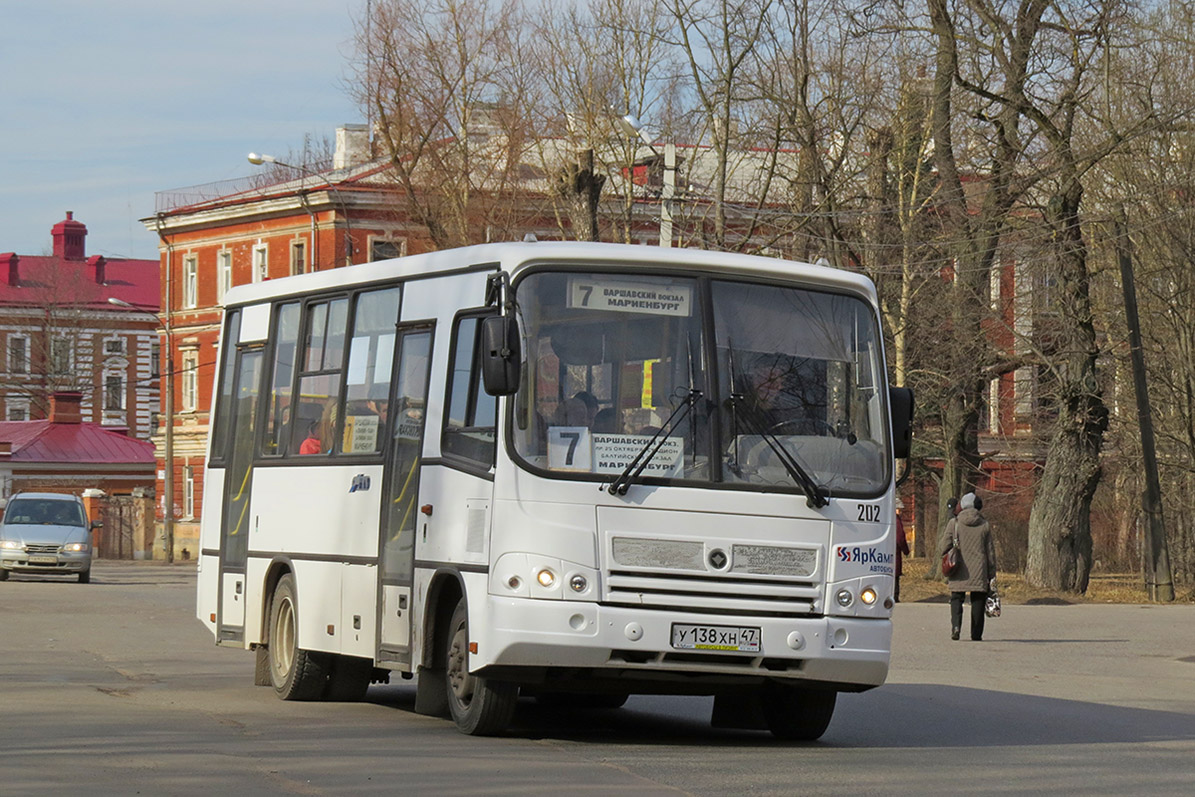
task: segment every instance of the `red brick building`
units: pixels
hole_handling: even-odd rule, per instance
[[[81,420],[148,441],[157,423],[159,371],[158,306],[159,264],[154,261],[86,255],[87,228],[69,213],[51,229],[52,255],[24,255],[13,252],[0,253],[0,419],[7,421],[41,420],[49,417],[52,394],[61,391],[79,392]]]

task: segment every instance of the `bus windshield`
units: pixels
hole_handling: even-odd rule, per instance
[[[640,479],[656,482],[715,482],[728,487],[809,493],[809,480],[826,496],[874,497],[887,488],[890,477],[880,340],[873,310],[862,298],[781,284],[657,275],[537,271],[517,283],[516,294],[523,329],[526,370],[513,406],[514,454],[527,468],[553,476],[612,481],[657,437]]]

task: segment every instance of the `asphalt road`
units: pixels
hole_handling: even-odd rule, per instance
[[[840,696],[835,719],[820,743],[780,744],[764,733],[710,729],[710,699],[634,697],[620,710],[565,716],[523,701],[511,733],[499,738],[464,737],[447,721],[413,714],[413,682],[371,687],[366,703],[287,703],[252,685],[253,655],[216,646],[194,615],[194,567],[100,561],[90,584],[18,577],[0,584],[0,794],[424,794],[613,794],[643,795],[977,793],[1191,794],[1195,763],[1195,606],[1006,606],[1003,617],[990,622],[984,643],[950,642],[946,604],[900,604],[889,684],[865,694]]]

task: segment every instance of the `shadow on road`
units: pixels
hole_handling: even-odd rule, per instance
[[[1008,747],[1140,743],[1195,740],[1195,717],[1184,714],[970,688],[924,684],[889,685],[864,694],[840,694],[834,721],[818,744],[844,748],[859,747],[882,749]],[[711,698],[633,697],[624,709],[563,711],[547,708],[530,699],[521,700],[509,737],[595,743],[617,742],[638,745],[784,746],[765,732],[716,729],[708,725]],[[413,714],[415,689],[410,685],[371,688],[368,701]]]

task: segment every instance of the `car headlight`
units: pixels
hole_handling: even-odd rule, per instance
[[[70,543],[62,546],[62,551],[67,552],[84,552],[88,550],[89,546],[85,543]]]
[[[20,541],[12,540],[0,540],[0,549],[17,550],[21,549],[25,546]]]

